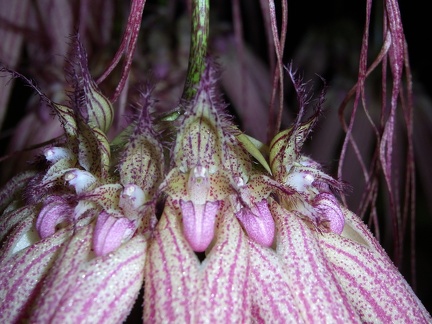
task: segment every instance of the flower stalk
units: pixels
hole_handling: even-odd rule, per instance
[[[191,31],[188,66],[182,96],[181,95],[182,101],[187,102],[191,100],[195,97],[200,81],[206,65],[208,45],[210,16],[210,5],[209,0],[192,0],[191,3],[192,14],[191,21]],[[181,103],[176,109],[163,117],[163,120],[168,121],[172,121],[178,118],[184,112]]]

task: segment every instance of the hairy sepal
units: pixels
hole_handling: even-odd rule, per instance
[[[71,61],[68,62],[69,81],[75,89],[71,95],[73,104],[77,105],[75,108],[75,113],[83,117],[84,121],[92,128],[100,129],[103,133],[107,133],[112,123],[114,114],[112,104],[102,93],[91,76],[89,71],[86,52],[80,40],[78,33],[73,39],[72,48],[73,52],[71,56]]]
[[[224,137],[223,130],[224,126],[221,118],[223,107],[215,92],[215,81],[213,67],[208,66],[201,81],[195,98],[190,102],[186,112],[180,121],[180,127],[175,146],[174,151],[175,164],[183,173],[192,168],[199,165],[209,170],[211,174],[221,167],[221,163],[223,156]]]
[[[276,179],[282,182],[285,180],[291,166],[299,159],[302,146],[315,123],[315,119],[312,119],[307,122],[283,131],[277,134],[272,140],[270,144],[269,159],[272,172]],[[317,116],[313,117],[317,119]]]
[[[150,113],[153,108],[153,101],[151,98],[151,88],[140,93],[140,100],[138,103],[140,111],[137,117],[137,121],[131,124],[130,134],[128,140],[122,153],[119,165],[120,180],[123,185],[134,184],[141,188],[145,194],[145,203],[153,199],[163,178],[165,169],[164,162],[163,149],[158,139],[158,136],[154,129]]]

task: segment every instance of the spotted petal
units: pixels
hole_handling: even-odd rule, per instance
[[[33,299],[40,283],[51,266],[56,255],[56,252],[68,236],[66,230],[61,230],[53,235],[7,258],[0,261],[0,297],[2,301],[0,304],[0,323],[15,323],[19,322],[26,309]]]
[[[276,250],[288,275],[296,304],[306,322],[310,323],[329,322],[334,322],[335,319],[342,323],[359,323],[360,319],[355,310],[351,305],[342,287],[336,279],[327,260],[318,243],[316,236],[320,234],[306,224],[306,222],[292,213],[283,209],[276,203],[272,201],[270,208],[274,216],[279,230],[277,236],[277,246]]]
[[[175,207],[172,200],[168,199],[161,218],[156,228],[148,253],[148,259],[145,270],[144,309],[144,322],[149,323],[172,322],[187,323],[191,323],[196,311],[193,298],[197,290],[197,285],[199,262],[182,233],[182,226],[180,220],[180,211],[178,207]]]
[[[194,296],[196,303],[196,317],[193,322],[216,323],[244,323],[250,320],[251,298],[249,291],[249,276],[250,270],[248,258],[248,249],[247,238],[242,231],[237,221],[233,216],[229,214],[230,210],[226,208],[222,213],[223,220],[218,225],[218,230],[216,234],[217,240],[201,266],[201,278],[199,287]]]
[[[431,317],[397,269],[367,228],[355,214],[345,211],[348,225],[358,234],[367,245],[358,242],[332,233],[317,236],[322,250],[326,257],[330,262],[330,267],[335,274],[338,281],[345,291],[350,302],[355,308],[363,322],[399,323],[432,323]]]
[[[249,241],[250,279],[250,290],[252,301],[252,319],[257,323],[304,323],[302,316],[296,304],[293,293],[290,286],[290,282],[288,277],[277,254],[271,249],[263,247],[253,241]]]
[[[42,290],[36,302],[30,317],[30,322],[44,323],[48,322],[69,323],[115,323],[122,322],[128,314],[137,296],[142,283],[146,249],[147,244],[143,237],[137,235],[113,253],[103,257],[94,257],[91,252],[91,240],[94,226],[90,225],[77,232],[71,240],[61,250],[52,270],[43,284]]]
[[[100,177],[105,178],[108,176],[108,170],[110,166],[110,160],[111,152],[107,137],[100,129],[88,125],[81,121],[79,125],[78,142],[79,142],[78,149],[78,159],[81,166],[86,170]]]

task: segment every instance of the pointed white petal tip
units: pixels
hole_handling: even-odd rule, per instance
[[[84,192],[88,190],[91,186],[97,182],[96,178],[89,172],[77,169],[70,171],[65,174],[64,178],[69,184],[75,188],[77,194],[83,193]]]
[[[48,162],[54,163],[62,159],[70,159],[73,157],[72,153],[69,149],[61,147],[49,147],[51,148],[46,148],[43,152],[45,157]]]
[[[140,207],[145,204],[146,200],[146,196],[144,192],[141,188],[134,184],[129,184],[124,187],[124,188],[120,196],[120,199],[119,204],[120,208],[125,209],[131,208],[135,210],[136,210]]]

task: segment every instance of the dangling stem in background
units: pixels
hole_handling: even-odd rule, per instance
[[[393,0],[384,0],[383,29],[383,37],[384,41],[380,53],[368,68],[368,61],[369,29],[372,0],[368,0],[365,30],[363,36],[358,81],[341,104],[339,112],[346,135],[340,156],[338,171],[338,177],[343,178],[342,173],[347,150],[350,144],[362,169],[366,186],[366,190],[359,209],[359,217],[369,208],[371,212],[376,234],[378,238],[379,231],[377,213],[377,199],[379,191],[378,183],[381,176],[383,176],[386,189],[386,194],[392,226],[393,260],[398,267],[402,266],[404,248],[407,232],[411,231],[411,266],[412,284],[415,289],[415,237],[414,233],[415,223],[415,168],[412,137],[413,133],[413,121],[412,82],[406,47],[406,43],[399,8],[397,1]],[[352,133],[354,122],[357,115],[357,108],[361,104],[376,136],[377,143],[372,160],[368,168],[363,159]],[[405,191],[399,190],[399,186],[403,183],[394,164],[395,156],[394,144],[396,139],[397,109],[400,104],[407,133],[407,164],[405,184]],[[373,121],[368,110],[365,89],[365,83],[370,73],[381,64],[382,106],[379,125]],[[355,95],[349,123],[345,121],[344,113],[347,103]],[[404,74],[406,79],[404,86],[403,78]],[[387,82],[390,76],[393,82]],[[391,89],[387,88],[391,83]]]
[[[123,64],[121,78],[115,90],[114,94],[110,97],[110,100],[113,104],[119,97],[126,84],[132,64],[134,54],[141,25],[141,22],[146,0],[132,0],[131,9],[127,24],[127,26],[122,38],[120,46],[114,57],[106,70],[96,81],[99,84],[104,81],[117,65],[124,54],[126,56],[125,61]]]
[[[273,38],[273,44],[274,44],[277,61],[276,67],[274,71],[273,82],[273,89],[269,109],[269,121],[267,138],[269,142],[279,131],[281,124],[284,94],[283,89],[284,85],[283,74],[284,76],[283,63],[283,54],[286,37],[288,10],[287,0],[282,0],[282,18],[280,34],[280,39],[279,37],[276,14],[275,4],[273,0],[268,1],[269,8],[271,27]],[[273,108],[276,100],[276,94],[279,87],[279,106],[277,111],[276,120],[275,119]]]

